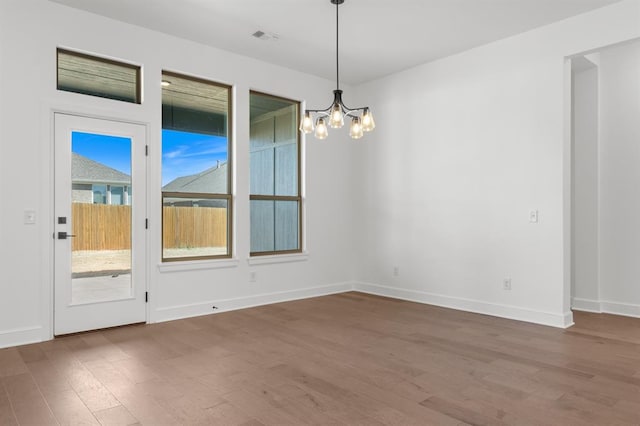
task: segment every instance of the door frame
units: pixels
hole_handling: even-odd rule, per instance
[[[43,193],[39,199],[42,207],[39,220],[42,224],[42,239],[40,256],[42,268],[42,289],[40,301],[40,311],[43,319],[40,333],[42,341],[54,339],[55,299],[55,224],[55,114],[64,114],[87,118],[111,121],[143,126],[145,130],[145,145],[149,147],[151,123],[140,118],[141,112],[138,105],[118,105],[118,113],[113,109],[98,108],[77,103],[43,102],[40,109],[42,118],[41,139],[46,144],[43,148],[40,158],[40,165],[43,172],[40,178],[42,183]],[[145,247],[144,268],[145,278],[142,284],[146,292],[151,292],[150,266],[150,244],[149,228],[145,229],[143,243]],[[151,165],[148,154],[145,158],[145,196],[143,200],[137,199],[144,204],[145,216],[149,218],[149,206],[150,200],[149,189],[151,185]],[[145,305],[145,324],[150,323],[151,313],[151,301]],[[122,109],[131,117],[123,117]]]

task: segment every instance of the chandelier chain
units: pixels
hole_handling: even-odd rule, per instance
[[[340,87],[339,84],[339,4],[340,3],[336,2],[336,88],[338,91]]]

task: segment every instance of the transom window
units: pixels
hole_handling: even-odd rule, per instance
[[[134,103],[141,103],[141,92],[140,67],[133,65],[63,49],[57,49],[57,89],[60,90],[111,99]]]

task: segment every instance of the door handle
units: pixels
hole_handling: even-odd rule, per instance
[[[72,235],[67,233],[68,232],[61,231],[63,232],[58,232],[58,239],[62,239],[60,240],[66,239],[72,237],[76,237],[76,235]]]

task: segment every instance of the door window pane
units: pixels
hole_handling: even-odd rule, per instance
[[[123,205],[125,184],[129,188],[131,184],[131,139],[127,138],[80,132],[72,132],[72,205],[71,214],[72,284],[72,304],[78,304],[116,300],[131,297],[132,292],[131,269],[131,205]]]

